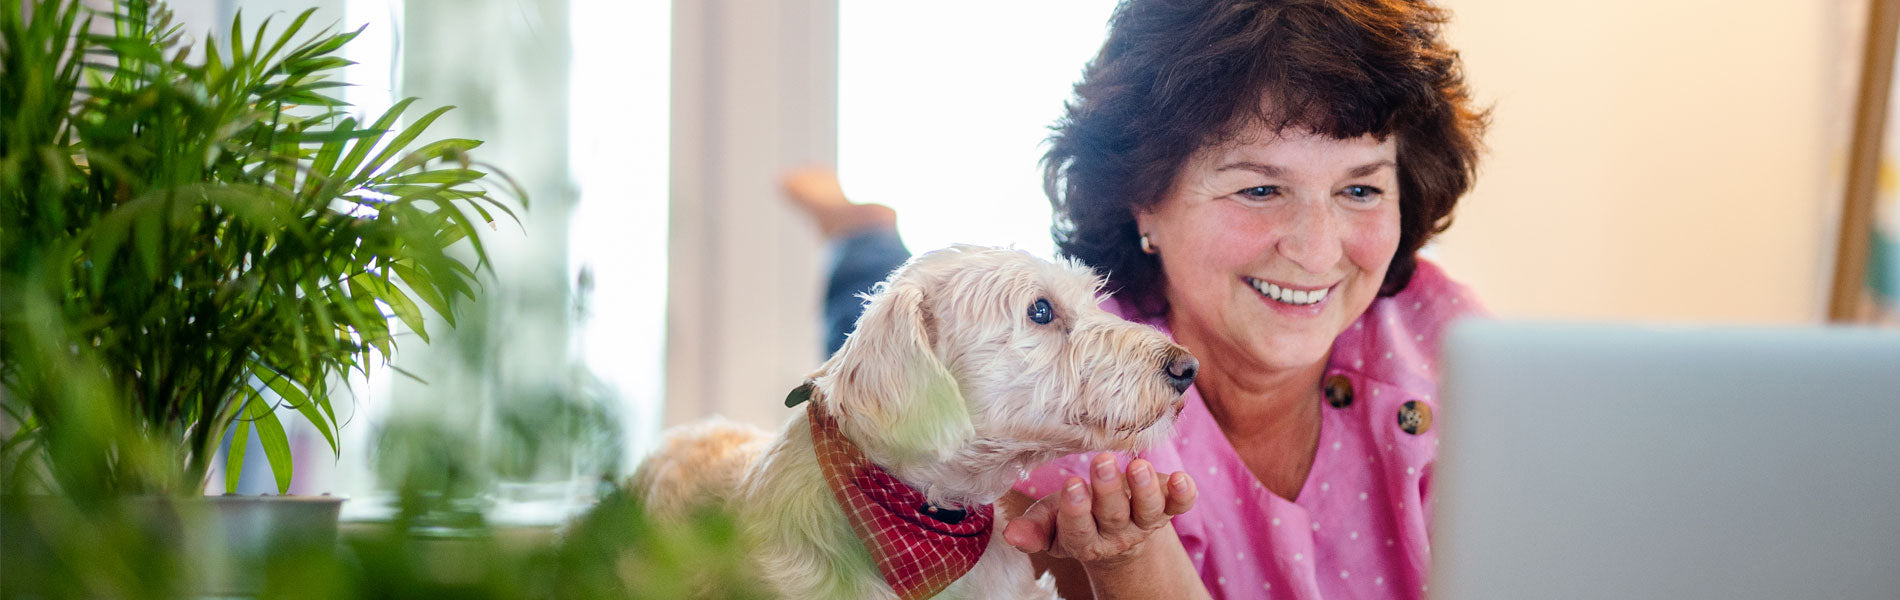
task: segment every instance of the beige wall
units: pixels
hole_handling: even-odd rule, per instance
[[[1438,243],[1437,258],[1502,316],[1756,322],[1813,322],[1823,317],[1829,277],[1864,0],[1667,1],[1613,0],[1579,4],[1498,0],[1442,0],[1455,14],[1448,36],[1467,59],[1467,79],[1481,101],[1495,107],[1478,188],[1462,202],[1456,224]]]

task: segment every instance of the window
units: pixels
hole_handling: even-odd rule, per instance
[[[658,429],[665,311],[670,4],[665,2],[411,3],[400,0],[338,0],[326,3],[310,25],[364,30],[344,51],[351,61],[344,93],[360,118],[378,116],[400,97],[418,96],[404,122],[438,106],[457,105],[425,135],[486,139],[474,158],[496,165],[527,189],[533,202],[519,226],[503,217],[486,241],[494,272],[482,290],[484,306],[467,306],[454,336],[440,320],[432,322],[433,345],[407,340],[394,363],[429,380],[426,386],[382,368],[348,382],[355,399],[339,402],[341,458],[333,462],[321,436],[288,417],[296,463],[293,494],[335,493],[356,499],[345,505],[346,518],[374,518],[387,513],[387,493],[367,458],[389,426],[406,419],[433,421],[492,465],[520,461],[518,447],[505,441],[509,411],[534,414],[547,399],[604,400],[623,466]],[[487,516],[497,523],[553,523],[591,499],[595,473],[578,458],[569,458],[570,470],[528,467],[531,476],[500,482],[482,493],[495,501]],[[197,6],[204,19],[228,23],[234,8],[244,10],[247,24],[302,9],[304,2],[248,0],[235,7]],[[266,462],[248,459],[237,492],[274,492]],[[471,354],[457,347],[472,340],[487,350]],[[469,38],[485,40],[471,49]]]
[[[1029,2],[985,0],[947,4],[841,0],[839,8],[839,171],[847,192],[855,201],[887,204],[899,212],[899,227],[910,248],[919,251],[958,242],[1016,246],[1042,256],[1052,255],[1049,205],[1041,190],[1043,142],[1085,65],[1100,47],[1115,2],[1108,0]]]

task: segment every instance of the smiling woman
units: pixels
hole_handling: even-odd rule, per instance
[[[1437,388],[1436,339],[1450,321],[1480,309],[1465,289],[1416,256],[1471,185],[1484,115],[1470,106],[1457,56],[1438,36],[1446,13],[1418,0],[1216,0],[1194,3],[1130,0],[1117,8],[1108,39],[1076,85],[1043,159],[1057,250],[1107,274],[1112,312],[1166,331],[1201,361],[1172,438],[1136,456],[1075,454],[1036,470],[1000,503],[1012,519],[1004,538],[1054,574],[1065,597],[1154,597],[1162,595],[1345,597],[1423,595],[1429,552],[1425,513],[1437,438],[1430,426]],[[868,250],[834,272],[833,293],[852,291],[838,282],[882,272],[905,257],[888,226],[824,227],[827,217],[851,210],[813,210],[826,231],[840,232],[841,251]],[[1159,506],[1196,501],[1196,509],[1171,519],[1155,519]],[[820,186],[787,186],[805,208],[829,205],[804,193]],[[1161,485],[1156,475],[1174,470],[1194,475]]]
[[[1202,351],[1212,372],[1277,371],[1321,368],[1334,338],[1367,307],[1380,290],[1399,242],[1400,208],[1395,162],[1396,142],[1367,136],[1341,140],[1306,132],[1275,132],[1252,126],[1239,143],[1209,148],[1195,154],[1178,173],[1175,186],[1153,208],[1135,214],[1137,225],[1161,263],[1164,313],[1177,315],[1170,323],[1178,340]],[[1303,477],[1270,488],[1290,498]]]

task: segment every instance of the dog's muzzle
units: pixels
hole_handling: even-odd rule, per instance
[[[1164,367],[1164,374],[1172,388],[1178,393],[1184,393],[1192,384],[1198,371],[1198,360],[1190,354],[1183,352],[1173,353]]]

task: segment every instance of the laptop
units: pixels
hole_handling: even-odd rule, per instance
[[[1900,598],[1900,331],[1836,328],[1700,327],[1472,320],[1457,324],[1444,343],[1440,457],[1433,476],[1434,512],[1431,597],[1459,599],[1678,598]]]

